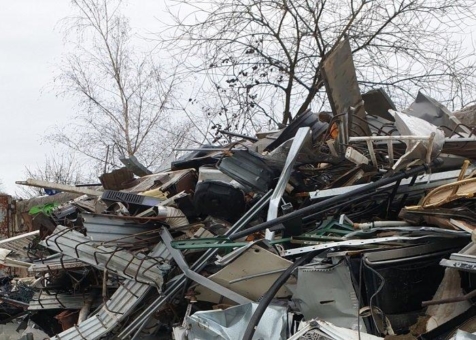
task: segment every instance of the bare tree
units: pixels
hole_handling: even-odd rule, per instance
[[[72,185],[96,183],[98,179],[94,177],[85,165],[71,154],[60,154],[56,153],[45,157],[44,163],[38,164],[34,167],[25,167],[25,178],[29,178],[62,184]],[[16,196],[23,198],[28,198],[45,195],[44,189],[40,188],[23,186],[19,186],[19,190],[16,192]]]
[[[400,105],[406,104],[418,89],[425,88],[430,94],[455,106],[462,106],[475,99],[474,85],[475,65],[472,51],[466,51],[455,34],[470,26],[476,1],[466,0],[349,0],[340,1],[320,0],[176,0],[169,10],[174,19],[169,35],[161,37],[177,49],[177,55],[187,55],[189,71],[203,74],[209,81],[197,93],[195,100],[201,101],[209,117],[227,128],[238,129],[248,126],[257,129],[261,124],[287,123],[310,107],[320,108],[327,103],[321,71],[321,63],[345,36],[350,40],[359,82],[363,90],[383,86]]]
[[[119,156],[135,156],[146,166],[157,166],[170,154],[177,141],[187,141],[184,135],[188,128],[174,118],[172,109],[177,82],[173,70],[165,70],[165,67],[157,64],[150,53],[140,53],[140,46],[134,43],[130,25],[126,17],[120,13],[121,0],[71,0],[78,15],[65,19],[64,26],[68,44],[72,46],[72,52],[66,55],[61,66],[61,72],[55,81],[59,93],[72,98],[79,103],[79,112],[68,128],[60,127],[53,136],[54,140],[94,160],[98,168],[120,166]]]

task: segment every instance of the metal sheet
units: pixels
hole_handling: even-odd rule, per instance
[[[138,305],[151,289],[149,285],[144,284],[131,280],[126,280],[116,291],[96,315],[90,317],[79,325],[69,329],[51,338],[51,340],[74,340],[81,339],[96,340],[112,330],[122,322],[129,314],[133,312]],[[171,257],[164,245],[161,243],[155,247],[149,256],[170,260]]]
[[[338,327],[329,322],[321,320],[315,319],[307,322],[303,322],[300,330],[287,340],[301,340],[320,339],[322,336],[322,339],[339,340],[383,340],[384,338],[356,331],[346,328],[342,327]]]
[[[306,320],[317,318],[331,322],[337,326],[357,330],[359,323],[357,317],[360,308],[358,299],[355,291],[353,287],[349,269],[346,263],[340,259],[333,259],[334,263],[330,264],[312,264],[298,268],[298,280],[295,293],[293,299]],[[360,331],[366,332],[364,323],[361,318],[360,323]]]
[[[186,322],[188,330],[188,339],[229,340],[242,339],[248,324],[258,304],[254,303],[248,303],[248,304],[232,307],[225,310],[220,310],[197,312],[191,316],[186,318]],[[275,340],[286,339],[287,319],[287,308],[278,306],[269,306],[264,313],[261,321],[257,327],[253,339],[271,339]]]
[[[92,266],[101,270],[107,270],[127,279],[132,279],[136,281],[155,286],[160,290],[163,282],[162,274],[158,266],[160,263],[149,257],[147,258],[136,255],[116,247],[107,247],[94,244],[90,239],[71,229],[63,226],[57,226],[53,234],[40,243],[53,250],[78,259]]]
[[[379,116],[390,121],[394,121],[393,117],[388,111],[389,109],[396,110],[397,109],[393,102],[383,88],[370,90],[361,96],[364,101],[365,109],[369,115],[374,115]]]
[[[55,254],[46,258],[36,261],[29,267],[28,272],[35,273],[46,272],[50,270],[63,270],[67,269],[78,268],[87,266],[87,264],[69,256],[61,254]]]
[[[452,114],[445,106],[434,99],[426,95],[419,91],[416,99],[404,112],[415,117],[420,118],[437,126],[444,126],[449,129],[443,129],[447,137],[451,136],[452,132],[457,126],[450,118]]]
[[[351,107],[356,107],[362,103],[362,99],[359,88],[352,56],[351,48],[348,39],[343,39],[324,60],[322,69],[325,80],[325,83],[328,96],[334,115],[338,115],[343,113],[347,113]],[[354,114],[348,117],[349,129],[348,136],[366,136],[370,135],[370,130],[366,121],[365,106],[361,105]],[[352,117],[355,116],[360,118]]]
[[[139,223],[130,219],[125,219],[112,215],[88,214],[83,213],[81,216],[84,220],[83,224],[87,231],[87,236],[91,238],[92,241],[103,242],[118,240],[122,243],[126,243],[129,242],[133,244],[136,242],[145,240],[152,241],[150,235],[135,235],[133,234],[144,233],[159,228],[158,223],[146,223],[148,222]],[[155,236],[155,242],[157,242],[160,238]]]
[[[134,155],[132,155],[128,157],[122,156],[119,158],[122,163],[131,171],[136,175],[140,177],[152,174],[152,172],[144,166],[144,165],[140,163]]]
[[[476,333],[469,333],[465,331],[459,329],[455,332],[457,333],[449,340],[476,340]]]
[[[415,241],[429,238],[442,237],[438,236],[428,235],[430,236],[409,237],[405,236],[397,236],[366,239],[350,240],[334,242],[328,242],[316,245],[292,249],[285,251],[283,256],[289,256],[298,255],[306,253],[313,251],[345,246],[356,247],[372,244],[377,244],[382,243],[404,241]]]
[[[79,295],[61,294],[50,294],[45,291],[35,292],[35,293],[30,302],[29,310],[56,309],[78,309],[82,308],[86,300],[90,298],[90,295],[85,295],[77,294]],[[94,300],[92,306],[93,308],[97,307],[101,304],[102,300],[100,298]]]
[[[119,339],[124,339],[129,338],[129,335],[135,331],[135,335],[138,335],[154,312],[163,306],[163,304],[180,291],[187,281],[186,275],[183,275],[173,282],[168,282],[167,288],[164,293],[155,300],[134,320],[130,322],[127,326],[118,336]],[[256,216],[267,204],[271,195],[272,191],[270,190],[227,231],[224,236],[228,236],[240,231],[251,221],[252,221]],[[198,271],[202,269],[204,265],[213,258],[218,251],[218,249],[209,249],[195,262],[191,269]]]
[[[288,268],[292,262],[272,253],[265,249],[255,245],[241,254],[224,268],[209,277],[209,279],[242,295],[252,300],[257,300],[265,294],[279,276],[281,272]],[[198,299],[214,302],[216,297],[205,287],[198,287],[196,292],[200,292]],[[291,292],[283,286],[275,296],[282,297],[290,296]],[[294,278],[288,282],[295,283]],[[245,280],[240,279],[248,276],[249,278]]]
[[[176,263],[184,273],[187,277],[200,284],[204,285],[217,293],[226,297],[240,304],[244,304],[250,302],[250,300],[225,287],[224,287],[213,281],[197,273],[190,269],[184,259],[182,254],[179,250],[172,248],[170,243],[173,239],[170,234],[166,228],[161,228],[161,236],[168,250]]]
[[[148,190],[154,186],[154,189],[159,189],[165,191],[171,186],[179,181],[183,177],[190,174],[193,175],[196,173],[194,169],[185,169],[181,170],[166,172],[162,172],[157,174],[153,174],[141,177],[137,179],[138,184],[130,188],[122,190],[125,192],[138,193],[143,192]],[[162,183],[158,188],[157,183]],[[179,192],[184,189],[178,189]]]

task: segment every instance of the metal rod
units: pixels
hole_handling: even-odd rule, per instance
[[[406,135],[404,136],[369,136],[355,137],[351,137],[349,138],[349,142],[353,142],[372,141],[377,141],[398,140],[427,140],[431,138],[431,135],[422,136],[418,136]],[[475,140],[476,142],[476,139],[472,139]]]
[[[443,299],[438,300],[424,301],[422,303],[422,307],[426,307],[432,305],[436,305],[443,304],[460,302],[472,299],[472,298],[476,297],[476,290],[474,290],[469,293],[463,296],[456,297]]]
[[[278,269],[270,271],[259,273],[251,275],[245,276],[229,281],[229,284],[237,283],[259,277],[280,273],[286,270],[286,268],[281,268],[283,269]]]
[[[253,137],[241,134],[228,131],[224,130],[218,130],[220,133],[236,137],[239,137],[244,139],[249,140],[253,142],[257,142],[258,140],[258,139]]]

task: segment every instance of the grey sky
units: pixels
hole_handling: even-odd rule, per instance
[[[66,124],[75,111],[74,102],[57,98],[51,88],[55,67],[59,62],[64,51],[62,36],[57,27],[58,21],[72,13],[72,8],[69,1],[62,0],[30,0],[10,1],[2,0],[1,4],[0,17],[0,174],[0,180],[7,193],[14,194],[17,189],[14,181],[24,179],[25,166],[33,168],[43,163],[45,156],[55,152],[50,144],[43,142],[51,131],[50,126]],[[163,6],[163,1],[143,0],[139,2],[130,2],[124,9],[124,13],[131,18],[131,27],[143,31],[157,31],[159,26],[157,19]]]

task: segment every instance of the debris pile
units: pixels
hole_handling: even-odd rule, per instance
[[[468,161],[476,158],[476,142],[472,127],[463,124],[441,104],[420,92],[410,108],[399,111],[382,89],[361,95],[356,82],[346,41],[330,55],[322,67],[333,112],[305,112],[284,129],[248,137],[220,131],[231,139],[228,145],[197,148],[171,164],[170,171],[152,174],[133,157],[123,160],[125,167],[100,176],[102,186],[96,190],[31,180],[22,183],[75,194],[65,200],[34,207],[27,222],[29,232],[0,241],[0,257],[3,265],[22,269],[29,278],[14,296],[11,279],[2,280],[2,302],[15,310],[1,320],[3,324],[21,315],[24,319],[23,336],[36,339],[46,336],[56,340],[79,339],[325,339],[472,339],[476,337],[475,279],[476,263],[475,167]]]

